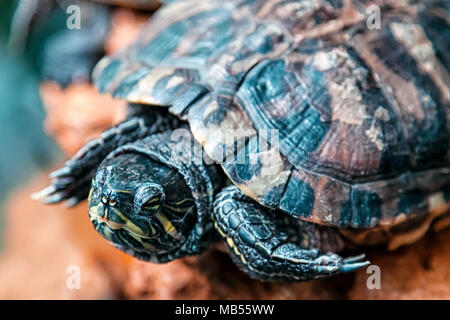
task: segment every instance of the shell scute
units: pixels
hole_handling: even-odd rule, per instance
[[[380,218],[382,217],[381,208],[382,201],[376,193],[369,191],[352,189],[349,200],[343,203],[340,213],[340,223],[344,226],[363,227],[370,227],[376,225]]]
[[[272,207],[276,207],[279,203],[283,193],[282,193],[288,180],[292,170],[292,166],[286,158],[280,155],[279,149],[271,146],[267,140],[267,135],[259,132],[243,143],[241,148],[226,158],[222,165],[229,178],[245,193],[254,199],[267,206]]]
[[[295,176],[292,176],[289,181],[280,202],[279,206],[282,210],[293,213],[293,215],[303,217],[309,217],[311,214],[313,209],[315,197],[315,193],[313,188],[307,183],[295,178]]]

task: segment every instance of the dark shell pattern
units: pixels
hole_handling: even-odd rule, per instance
[[[339,0],[267,1],[245,0],[226,1],[203,0],[199,1],[177,1],[159,10],[153,17],[135,44],[121,53],[101,59],[94,72],[94,79],[100,91],[137,103],[168,106],[170,111],[188,121],[194,136],[210,157],[220,163],[228,177],[246,194],[267,207],[276,208],[305,220],[330,226],[364,228],[398,223],[410,216],[418,216],[447,207],[450,201],[450,5],[448,1],[359,1]],[[377,3],[381,9],[381,29],[367,28],[366,6]]]

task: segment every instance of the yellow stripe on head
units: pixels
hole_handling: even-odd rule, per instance
[[[162,224],[165,231],[167,233],[171,236],[176,239],[181,239],[181,237],[179,233],[178,233],[176,229],[173,225],[167,218],[165,215],[160,212],[159,211],[156,215],[157,218],[161,223]]]
[[[139,235],[146,236],[146,235],[143,230],[133,223],[124,215],[119,211],[119,210],[115,209],[112,211],[119,216],[125,223],[122,227],[134,233]]]

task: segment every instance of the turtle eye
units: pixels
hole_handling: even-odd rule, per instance
[[[103,196],[102,199],[102,203],[107,204],[108,200],[109,199],[105,196]]]
[[[156,211],[159,209],[161,201],[161,198],[156,197],[152,199],[143,204],[142,209],[146,211]]]
[[[158,211],[165,199],[162,187],[158,184],[152,183],[145,183],[139,187],[135,195],[134,200],[134,210],[136,214],[143,215],[150,215]]]
[[[111,206],[115,206],[116,204],[116,200],[112,199],[109,201],[109,205]]]

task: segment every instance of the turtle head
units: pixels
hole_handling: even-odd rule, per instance
[[[179,232],[185,228],[180,224],[187,223],[183,215],[179,215],[176,209],[172,212],[165,207],[166,199],[165,191],[171,193],[177,189],[170,185],[171,181],[167,176],[171,171],[162,164],[152,162],[144,156],[132,154],[124,154],[103,164],[96,173],[92,181],[92,185],[89,196],[89,212],[90,218],[96,230],[104,237],[120,249],[139,258],[147,260],[154,260],[160,255],[181,246],[186,238]],[[162,182],[159,176],[165,176],[167,180],[163,187]],[[173,198],[174,194],[169,195]]]

